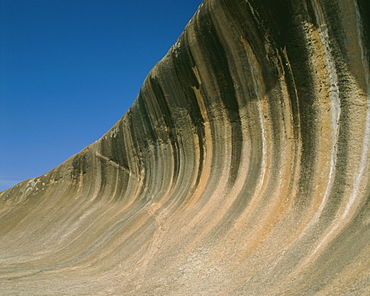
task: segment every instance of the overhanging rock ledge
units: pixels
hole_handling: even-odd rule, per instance
[[[370,112],[369,33],[370,5],[368,0],[206,0],[199,8],[174,46],[148,75],[133,106],[113,128],[99,140],[43,176],[23,182],[0,194],[0,295],[370,295],[370,191],[369,172]]]

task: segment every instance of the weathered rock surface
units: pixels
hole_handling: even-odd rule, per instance
[[[45,175],[22,183],[0,194],[0,295],[370,295],[370,210],[369,153],[370,131],[369,26],[370,11],[368,0],[205,0],[175,45],[149,74],[135,103],[119,122],[102,138]]]

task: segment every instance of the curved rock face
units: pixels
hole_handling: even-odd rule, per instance
[[[0,295],[315,295],[370,295],[370,219],[369,144],[370,140],[369,5],[367,0],[249,0],[206,0],[200,7],[177,42],[149,74],[136,101],[120,121],[102,138],[45,175],[22,183],[0,194]]]

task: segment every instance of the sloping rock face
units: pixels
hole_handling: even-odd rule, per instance
[[[369,144],[370,140],[369,5],[368,0],[206,0],[200,7],[174,46],[149,74],[136,101],[120,121],[102,138],[45,175],[22,183],[0,194],[0,295],[370,295],[370,221]]]

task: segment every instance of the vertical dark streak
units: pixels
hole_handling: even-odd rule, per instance
[[[219,38],[212,20],[209,14],[200,13],[197,31],[200,45],[208,61],[207,65],[211,68],[211,71],[215,77],[218,89],[219,98],[223,104],[227,113],[228,119],[232,127],[232,146],[231,165],[229,181],[228,180],[229,186],[232,186],[236,179],[240,165],[241,153],[241,146],[242,137],[241,124],[239,112],[239,104],[235,92],[234,83],[231,76],[227,56],[225,50]]]
[[[198,88],[199,90],[200,85],[196,77],[192,68],[196,66],[194,59],[192,55],[186,38],[182,35],[184,37],[179,39],[182,45],[173,55],[174,63],[174,67],[177,77],[179,83],[186,99],[186,103],[185,101],[184,104],[188,110],[194,128],[198,137],[198,144],[200,152],[199,161],[199,168],[197,174],[197,178],[195,183],[195,187],[199,184],[200,178],[202,174],[203,167],[204,153],[204,148],[203,144],[205,135],[204,128],[204,120],[201,113],[196,96],[192,87]]]
[[[168,134],[173,151],[174,172],[173,175],[173,183],[175,184],[177,180],[180,168],[179,153],[179,148],[177,143],[177,139],[175,133],[176,127],[175,129],[175,124],[173,120],[172,115],[167,103],[165,95],[161,86],[157,78],[152,76],[149,79],[151,87],[154,93],[156,102],[161,110],[161,114],[165,123]]]

